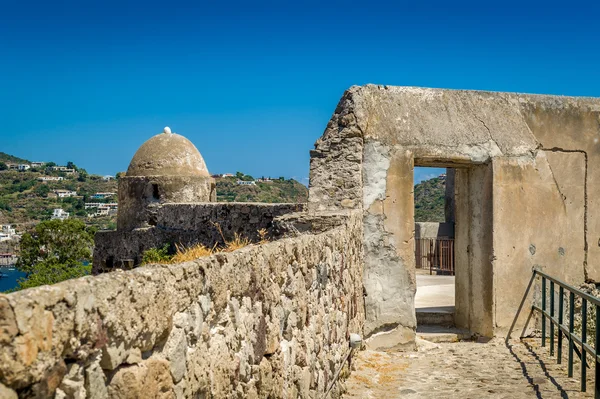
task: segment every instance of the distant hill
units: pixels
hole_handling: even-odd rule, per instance
[[[55,172],[50,173],[34,169],[27,171],[4,170],[0,172],[0,222],[20,225],[24,227],[35,224],[39,221],[49,219],[54,208],[61,208],[70,213],[72,217],[84,219],[88,224],[97,226],[101,228],[114,228],[114,217],[87,218],[88,213],[84,208],[84,202],[99,202],[90,198],[94,194],[98,192],[117,192],[117,184],[116,180],[104,181],[101,176],[93,175],[88,175],[83,172],[78,175],[67,175]],[[65,190],[76,191],[79,197],[59,199],[53,196],[54,190]],[[38,180],[41,176],[63,176],[63,181],[42,182]]]
[[[9,163],[30,163],[30,161],[7,154],[3,152],[0,152],[0,162]]]
[[[308,190],[305,186],[293,179],[284,180],[276,179],[269,182],[261,182],[255,181],[255,185],[237,185],[238,177],[225,177],[223,178],[216,178],[217,198],[217,202],[254,202],[277,203],[303,203],[308,201]],[[252,177],[246,176],[243,178],[250,181]]]
[[[445,214],[444,210],[445,204],[445,179],[437,177],[424,181],[414,186],[415,212],[415,222],[445,222]]]
[[[83,168],[76,174],[66,174],[61,172],[49,171],[44,168],[34,168],[27,171],[0,170],[0,224],[18,224],[24,229],[50,217],[55,208],[61,208],[73,217],[82,219],[88,224],[104,229],[114,229],[116,225],[116,216],[88,217],[88,211],[83,208],[86,202],[118,202],[116,197],[103,200],[91,199],[92,195],[99,192],[118,192],[118,180],[104,181],[100,175],[88,174]],[[265,202],[274,203],[293,202],[307,202],[308,188],[293,179],[279,179],[266,183],[256,181],[254,185],[237,185],[238,177],[216,178],[217,188],[217,200],[221,202]],[[31,163],[26,160],[0,152],[0,161],[12,163]],[[55,190],[67,190],[77,192],[77,197],[59,199],[52,195]],[[43,182],[38,179],[44,176],[63,177],[60,181]],[[240,174],[242,180],[254,180],[251,176]]]

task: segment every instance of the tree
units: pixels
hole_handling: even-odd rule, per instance
[[[68,161],[66,165],[67,168],[70,169],[78,170],[77,166],[71,161]]]
[[[7,167],[6,163],[2,162],[0,162],[0,170],[6,170],[8,169],[8,165]]]
[[[39,223],[32,234],[27,233],[22,236],[20,244],[21,250],[21,255],[17,264],[17,268],[26,273],[26,278],[19,281],[19,289],[28,288],[40,285],[51,284],[68,279],[84,276],[91,272],[90,262],[92,257],[93,238],[96,230],[85,226],[82,221],[75,219],[62,220],[50,220]]]
[[[78,171],[78,175],[79,173],[77,180],[80,182],[85,182],[88,176],[88,174],[86,170],[82,168],[81,167]]]
[[[48,162],[47,164],[46,162],[44,166],[47,168],[50,168],[56,166],[57,166],[55,162]]]
[[[244,174],[241,172],[237,171],[236,173],[236,177],[241,180],[242,179],[244,178]]]
[[[48,196],[50,190],[47,184],[41,184],[36,187],[35,192],[38,196],[43,198]]]

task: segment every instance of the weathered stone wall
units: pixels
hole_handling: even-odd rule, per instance
[[[454,223],[448,223],[426,222],[415,222],[415,239],[424,238],[454,238]]]
[[[175,245],[188,246],[200,243],[210,248],[224,244],[221,234],[214,223],[219,225],[225,239],[230,240],[238,234],[255,242],[259,240],[259,230],[266,229],[268,238],[274,239],[280,236],[274,229],[273,221],[276,217],[294,212],[299,212],[305,209],[305,204],[271,204],[249,203],[198,203],[190,204],[172,203],[155,207],[152,219],[154,226],[126,231],[107,231],[97,233],[95,241],[93,273],[97,274],[119,268],[126,268],[140,263],[143,252],[151,248],[160,248],[167,244],[171,245],[173,251]]]
[[[363,133],[357,122],[357,117],[354,113],[355,108],[352,91],[347,91],[339,103],[323,135],[315,144],[315,148],[310,154],[309,211],[328,211],[342,209],[361,209],[363,187],[362,170]]]
[[[117,271],[0,296],[0,393],[6,397],[55,397],[124,398],[155,397],[209,398],[321,397],[349,349],[348,338],[350,333],[362,331],[364,316],[362,281],[362,222],[359,214],[349,212],[338,227],[316,235],[306,234],[175,265],[152,265],[128,271]],[[331,397],[339,397],[339,388],[336,384]]]
[[[364,219],[366,320],[365,333],[378,340],[376,347],[403,345],[414,328],[414,276],[413,169],[414,165],[456,168],[455,199],[457,274],[457,324],[484,335],[503,334],[510,326],[530,277],[532,267],[540,267],[574,284],[600,280],[600,146],[600,99],[366,85],[350,89],[344,94],[322,138],[318,140],[312,153],[309,207],[335,209],[347,206],[363,210]]]
[[[125,176],[119,179],[119,206],[117,220],[117,230],[126,231],[150,226],[155,223],[157,208],[165,204],[187,202],[216,202],[216,184],[213,178],[206,176],[176,176]]]

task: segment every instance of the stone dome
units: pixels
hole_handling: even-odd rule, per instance
[[[178,134],[172,133],[167,126],[162,133],[154,136],[142,144],[135,154],[131,161],[127,171],[126,176],[130,177],[139,176],[199,176],[208,177],[210,176],[203,158],[198,150],[190,140]]]

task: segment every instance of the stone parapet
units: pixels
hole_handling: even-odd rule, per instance
[[[97,274],[119,268],[130,268],[140,263],[143,251],[153,248],[160,248],[167,244],[171,246],[188,246],[200,243],[210,248],[224,244],[223,239],[230,240],[237,234],[254,242],[260,241],[259,231],[264,229],[269,239],[281,237],[274,229],[273,220],[279,216],[294,212],[299,212],[305,210],[305,204],[211,203],[172,203],[156,206],[153,212],[153,226],[131,230],[106,231],[97,233],[95,241],[93,273]]]
[[[148,266],[87,277],[0,296],[0,391],[8,397],[106,397],[207,397],[220,398],[243,397],[321,397],[349,349],[349,333],[362,333],[364,317],[362,282],[362,216],[351,212],[341,219],[337,227],[318,234],[304,234],[180,264]],[[335,384],[331,397],[340,397],[340,386]]]

